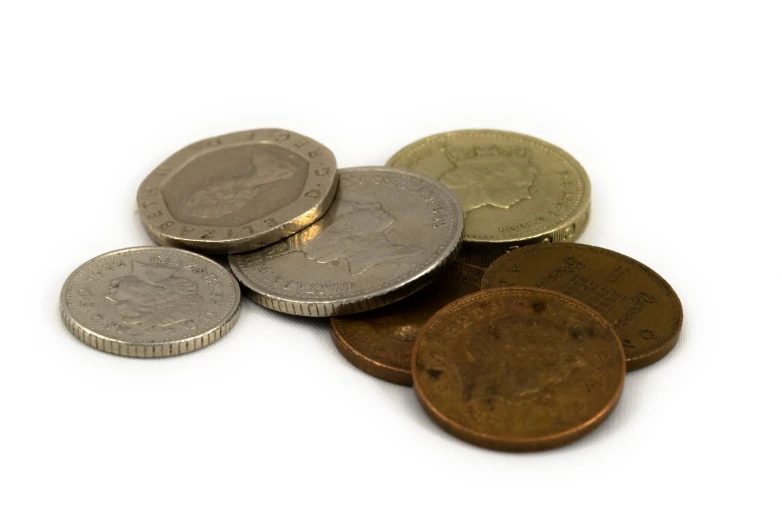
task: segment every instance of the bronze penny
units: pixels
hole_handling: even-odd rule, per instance
[[[587,434],[605,420],[617,404],[623,388],[625,365],[621,343],[608,321],[586,305],[562,294],[548,290],[522,287],[484,290],[459,299],[436,313],[421,330],[413,352],[412,371],[415,391],[425,411],[437,424],[456,437],[486,448],[509,451],[536,451],[562,446]]]
[[[420,329],[430,317],[442,307],[460,297],[480,290],[480,284],[484,270],[467,264],[457,263],[452,266],[444,276],[417,293],[401,301],[386,307],[363,313],[331,318],[330,331],[337,348],[349,362],[368,374],[393,383],[410,386],[412,382],[410,363],[414,342]]]
[[[681,302],[670,285],[656,273],[636,260],[610,250],[581,244],[542,244],[520,248],[499,258],[487,269],[482,282],[482,289],[513,285],[537,287],[555,290],[582,301],[602,314],[616,330],[623,344],[629,370],[634,370],[654,363],[670,352],[677,342],[682,327],[683,315]]]

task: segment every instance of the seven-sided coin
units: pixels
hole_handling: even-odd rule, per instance
[[[323,215],[332,201],[337,187],[336,161],[332,152],[314,140],[290,131],[278,129],[260,129],[227,134],[196,142],[175,153],[154,170],[142,183],[136,195],[142,222],[150,235],[158,244],[185,248],[211,254],[223,254],[245,252],[276,242],[310,225]]]

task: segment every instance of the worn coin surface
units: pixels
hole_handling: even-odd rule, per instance
[[[616,330],[623,344],[629,370],[637,369],[656,362],[671,351],[678,339],[683,321],[682,305],[672,287],[654,271],[636,260],[610,250],[581,244],[546,244],[524,247],[503,256],[490,266],[483,278],[482,288],[519,285],[553,289],[582,301],[603,315]]]
[[[484,269],[461,263],[456,263],[433,283],[415,294],[389,306],[363,313],[332,318],[330,324],[331,335],[339,351],[354,365],[368,374],[390,382],[405,385],[412,385],[410,366],[413,345],[420,329],[431,316],[444,306],[462,296],[479,291]]]
[[[244,252],[278,241],[313,223],[325,213],[333,199],[338,182],[335,157],[331,151],[314,140],[290,131],[278,129],[260,129],[232,133],[207,139],[190,145],[170,156],[144,180],[136,194],[142,222],[150,235],[158,244],[186,248],[212,254],[222,254]]]
[[[408,145],[397,153],[386,163],[390,166],[406,167],[438,179],[455,192],[463,206],[465,214],[465,236],[461,254],[462,260],[485,267],[492,261],[512,248],[532,243],[573,241],[582,233],[587,223],[590,204],[590,182],[585,170],[574,158],[560,148],[539,139],[516,133],[492,130],[460,130],[430,136]]]
[[[67,327],[80,340],[97,349],[117,355],[147,358],[184,354],[206,346],[225,335],[237,321],[241,296],[238,283],[228,270],[206,257],[179,249],[164,247],[136,247],[109,252],[86,262],[72,273],[63,286],[60,299],[61,313]]]
[[[422,329],[414,347],[412,368],[415,391],[425,411],[440,426],[455,436],[471,443],[492,449],[511,451],[533,451],[558,447],[585,435],[605,420],[617,404],[623,387],[625,366],[621,343],[608,322],[592,309],[574,299],[549,290],[516,287],[482,291],[462,298],[445,307],[431,318]]]
[[[248,291],[251,298],[262,306],[290,314],[305,316],[332,316],[371,310],[402,299],[430,283],[454,258],[462,236],[463,220],[460,205],[453,193],[436,180],[407,170],[382,167],[362,167],[339,170],[340,185],[333,204],[323,218],[303,231],[271,246],[250,253],[228,256],[231,269]]]

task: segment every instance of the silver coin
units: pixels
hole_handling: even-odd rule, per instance
[[[63,286],[60,299],[61,313],[67,327],[78,339],[97,349],[117,355],[150,358],[188,353],[208,345],[225,335],[237,321],[241,296],[239,285],[229,271],[206,257],[179,249],[164,247],[138,247],[109,252],[86,262],[72,273]]]
[[[190,145],[169,157],[144,180],[137,193],[139,211],[146,230],[158,244],[185,248],[212,254],[223,254],[245,252],[276,242],[310,225],[323,215],[333,200],[338,182],[335,157],[328,148],[311,139],[293,132],[279,129],[259,129],[228,134],[207,139]]]
[[[304,316],[332,316],[374,309],[406,297],[430,283],[454,258],[463,234],[463,216],[460,204],[452,192],[438,181],[405,169],[382,167],[361,167],[339,170],[340,186],[332,206],[322,219],[299,233],[264,249],[245,254],[228,256],[230,265],[237,278],[249,291],[251,298],[262,306],[286,313]]]

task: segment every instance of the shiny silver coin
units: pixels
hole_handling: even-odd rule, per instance
[[[245,254],[228,256],[230,265],[237,278],[249,291],[251,298],[262,306],[285,313],[304,316],[332,316],[374,309],[399,300],[417,291],[432,281],[454,258],[462,237],[463,221],[461,206],[452,192],[440,182],[405,169],[381,167],[362,167],[339,170],[340,186],[332,206],[322,219],[299,233],[264,249]]]
[[[222,135],[189,145],[168,158],[145,179],[137,193],[139,211],[146,230],[158,244],[185,248],[212,254],[223,254],[245,252],[276,242],[310,225],[323,215],[331,203],[337,187],[336,160],[330,149],[309,138],[289,131],[277,129],[260,129]]]
[[[179,249],[164,247],[138,247],[109,252],[92,259],[75,270],[63,285],[60,301],[62,317],[70,331],[80,340],[97,349],[117,355],[150,358],[188,353],[212,343],[227,333],[237,321],[241,296],[239,285],[229,271],[206,257]]]

